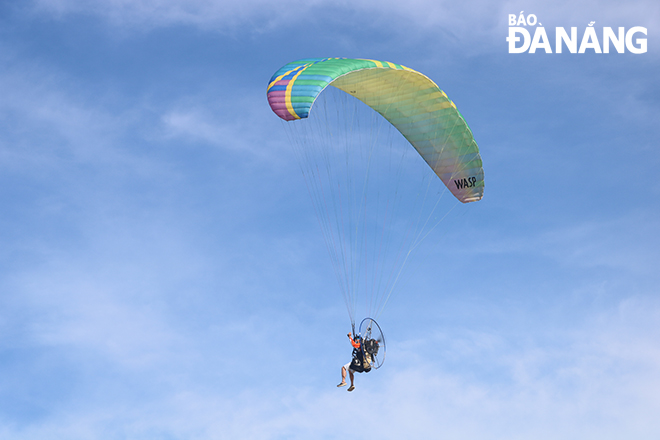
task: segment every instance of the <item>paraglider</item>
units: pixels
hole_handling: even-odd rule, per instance
[[[349,373],[350,381],[350,386],[347,390],[350,392],[354,390],[354,373],[357,372],[361,373],[364,372],[369,372],[371,369],[370,365],[366,359],[364,354],[362,340],[358,334],[355,339],[352,338],[352,334],[350,331],[347,335],[353,348],[352,358],[350,362],[342,366],[341,373],[342,380],[336,387],[342,387],[347,385],[346,380],[346,374]]]
[[[471,130],[456,106],[430,78],[412,69],[391,62],[363,59],[331,58],[309,58],[288,63],[274,74],[268,84],[267,95],[270,108],[283,120],[299,160],[344,298],[354,336],[358,304],[364,307],[365,319],[358,335],[362,362],[369,363],[369,368],[379,368],[385,355],[384,338],[375,320],[389,299],[411,253],[445,217],[437,211],[438,201],[447,190],[462,204],[478,201],[483,197],[484,175],[480,153]]]
[[[385,340],[381,330],[377,323],[372,318],[365,318],[360,325],[360,333],[353,339],[351,331],[347,335],[353,348],[352,357],[350,362],[342,366],[341,371],[341,381],[336,387],[342,387],[347,385],[346,380],[346,374],[349,373],[350,381],[351,385],[348,389],[349,392],[354,390],[354,373],[370,372],[372,369],[377,369],[381,367],[384,360],[385,352]]]

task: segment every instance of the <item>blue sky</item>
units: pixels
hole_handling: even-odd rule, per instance
[[[513,2],[383,1],[309,2],[133,0],[1,2],[0,8],[0,439],[330,439],[356,435],[380,438],[499,439],[658,439],[660,402],[659,196],[660,86],[659,7],[656,1],[612,2]],[[480,146],[486,177],[485,198],[454,218],[436,241],[427,242],[380,319],[388,340],[387,360],[382,370],[358,377],[355,393],[334,387],[351,350],[345,335],[350,326],[303,179],[280,122],[267,105],[265,89],[271,74],[290,60],[319,56],[360,57],[393,61],[426,73],[452,98],[469,123]],[[647,54],[508,54],[508,14],[534,13],[546,28],[599,26],[648,28]]]

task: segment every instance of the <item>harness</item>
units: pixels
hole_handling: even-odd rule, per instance
[[[349,368],[359,373],[371,371],[371,357],[368,353],[365,357],[364,349],[364,345],[361,337],[356,337],[356,341],[359,341],[360,347],[358,348],[354,348],[352,354],[352,360]]]

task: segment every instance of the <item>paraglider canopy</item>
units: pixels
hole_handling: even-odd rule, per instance
[[[379,113],[397,129],[409,141],[457,199],[464,203],[479,201],[483,197],[484,175],[480,154],[470,129],[455,105],[435,83],[423,74],[401,65],[383,61],[360,59],[330,58],[312,58],[292,62],[285,65],[274,74],[269,83],[267,93],[270,106],[279,117],[288,121],[307,118],[318,96],[329,84],[357,98]]]

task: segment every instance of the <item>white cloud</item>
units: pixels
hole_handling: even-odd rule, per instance
[[[216,146],[229,151],[243,154],[250,158],[273,163],[279,160],[283,154],[290,160],[292,152],[282,139],[273,139],[265,133],[281,128],[276,126],[277,121],[269,114],[264,114],[265,108],[260,101],[252,100],[239,100],[230,108],[237,113],[228,116],[224,114],[230,109],[216,108],[213,104],[203,105],[204,99],[196,99],[197,105],[180,104],[162,114],[157,136],[170,140],[181,140],[188,144],[198,144]],[[256,120],[264,120],[268,122],[255,124]]]
[[[585,26],[594,19],[603,26],[645,26],[651,29],[660,19],[660,7],[653,0],[639,0],[623,3],[613,1],[589,0],[578,2],[564,1],[550,5],[539,0],[519,2],[512,1],[497,3],[482,1],[465,2],[425,0],[413,0],[409,2],[368,0],[329,2],[320,0],[279,3],[262,0],[249,0],[238,2],[219,0],[104,0],[93,2],[74,0],[35,0],[36,9],[57,16],[80,13],[96,15],[122,27],[148,28],[184,24],[215,31],[260,33],[278,29],[293,29],[298,24],[319,16],[332,17],[337,13],[345,21],[355,20],[367,27],[387,28],[404,40],[423,40],[434,34],[441,34],[443,40],[450,39],[465,51],[478,53],[484,48],[504,47],[509,14],[534,13],[543,25],[552,28],[559,26]],[[648,37],[654,39],[652,31]]]
[[[97,15],[117,25],[124,26],[146,26],[147,28],[182,24],[197,26],[209,29],[219,26],[224,30],[237,28],[256,20],[261,25],[267,26],[272,16],[281,17],[291,16],[292,20],[301,13],[308,11],[316,3],[300,1],[288,5],[291,10],[275,3],[263,0],[251,0],[240,2],[209,0],[176,1],[166,0],[107,0],[92,2],[86,2],[75,0],[35,0],[36,9],[59,16],[82,13]]]
[[[124,148],[122,136],[137,126],[139,117],[133,109],[123,109],[118,113],[113,113],[109,104],[94,90],[83,90],[69,78],[37,63],[12,60],[9,67],[0,71],[0,89],[3,99],[0,103],[0,117],[4,122],[4,128],[0,134],[0,154],[3,159],[0,166],[14,171],[33,173],[48,176],[50,172],[85,165],[100,164],[108,169],[113,165],[117,168],[138,173],[156,171],[150,167],[154,161],[141,161],[132,154],[130,148]]]
[[[651,205],[645,209],[626,213],[617,218],[607,218],[585,221],[552,228],[542,231],[535,231],[533,236],[524,232],[503,239],[483,237],[474,241],[474,247],[464,247],[461,252],[474,252],[478,254],[520,254],[550,257],[563,267],[602,268],[622,270],[630,274],[656,275],[656,262],[659,258],[655,231],[659,228]]]
[[[660,409],[660,385],[656,372],[660,366],[657,321],[660,309],[655,302],[629,300],[574,329],[554,335],[557,345],[541,344],[542,334],[498,336],[496,345],[482,343],[483,335],[453,331],[441,337],[422,340],[420,345],[397,340],[398,352],[382,370],[357,377],[357,389],[352,394],[333,386],[338,374],[310,388],[297,382],[306,375],[306,370],[295,370],[292,379],[285,376],[273,383],[241,383],[238,388],[194,378],[185,382],[168,382],[161,395],[138,399],[132,408],[125,406],[136,397],[129,390],[111,400],[100,400],[73,413],[61,414],[20,431],[21,439],[52,438],[56,435],[68,438],[152,438],[156,436],[215,438],[272,439],[334,438],[355,435],[391,439],[421,437],[480,439],[617,439],[628,436],[650,440],[660,435],[654,417]],[[449,369],[444,354],[438,357],[437,346],[450,341],[445,352],[457,354],[459,369]],[[454,350],[456,339],[474,347],[470,350]],[[19,438],[17,431],[4,427],[5,439]],[[159,382],[163,372],[154,370],[149,381]],[[280,366],[262,364],[263,371]],[[319,358],[319,367],[332,359]],[[518,337],[530,341],[532,343],[520,344]],[[500,368],[493,373],[492,364]]]

